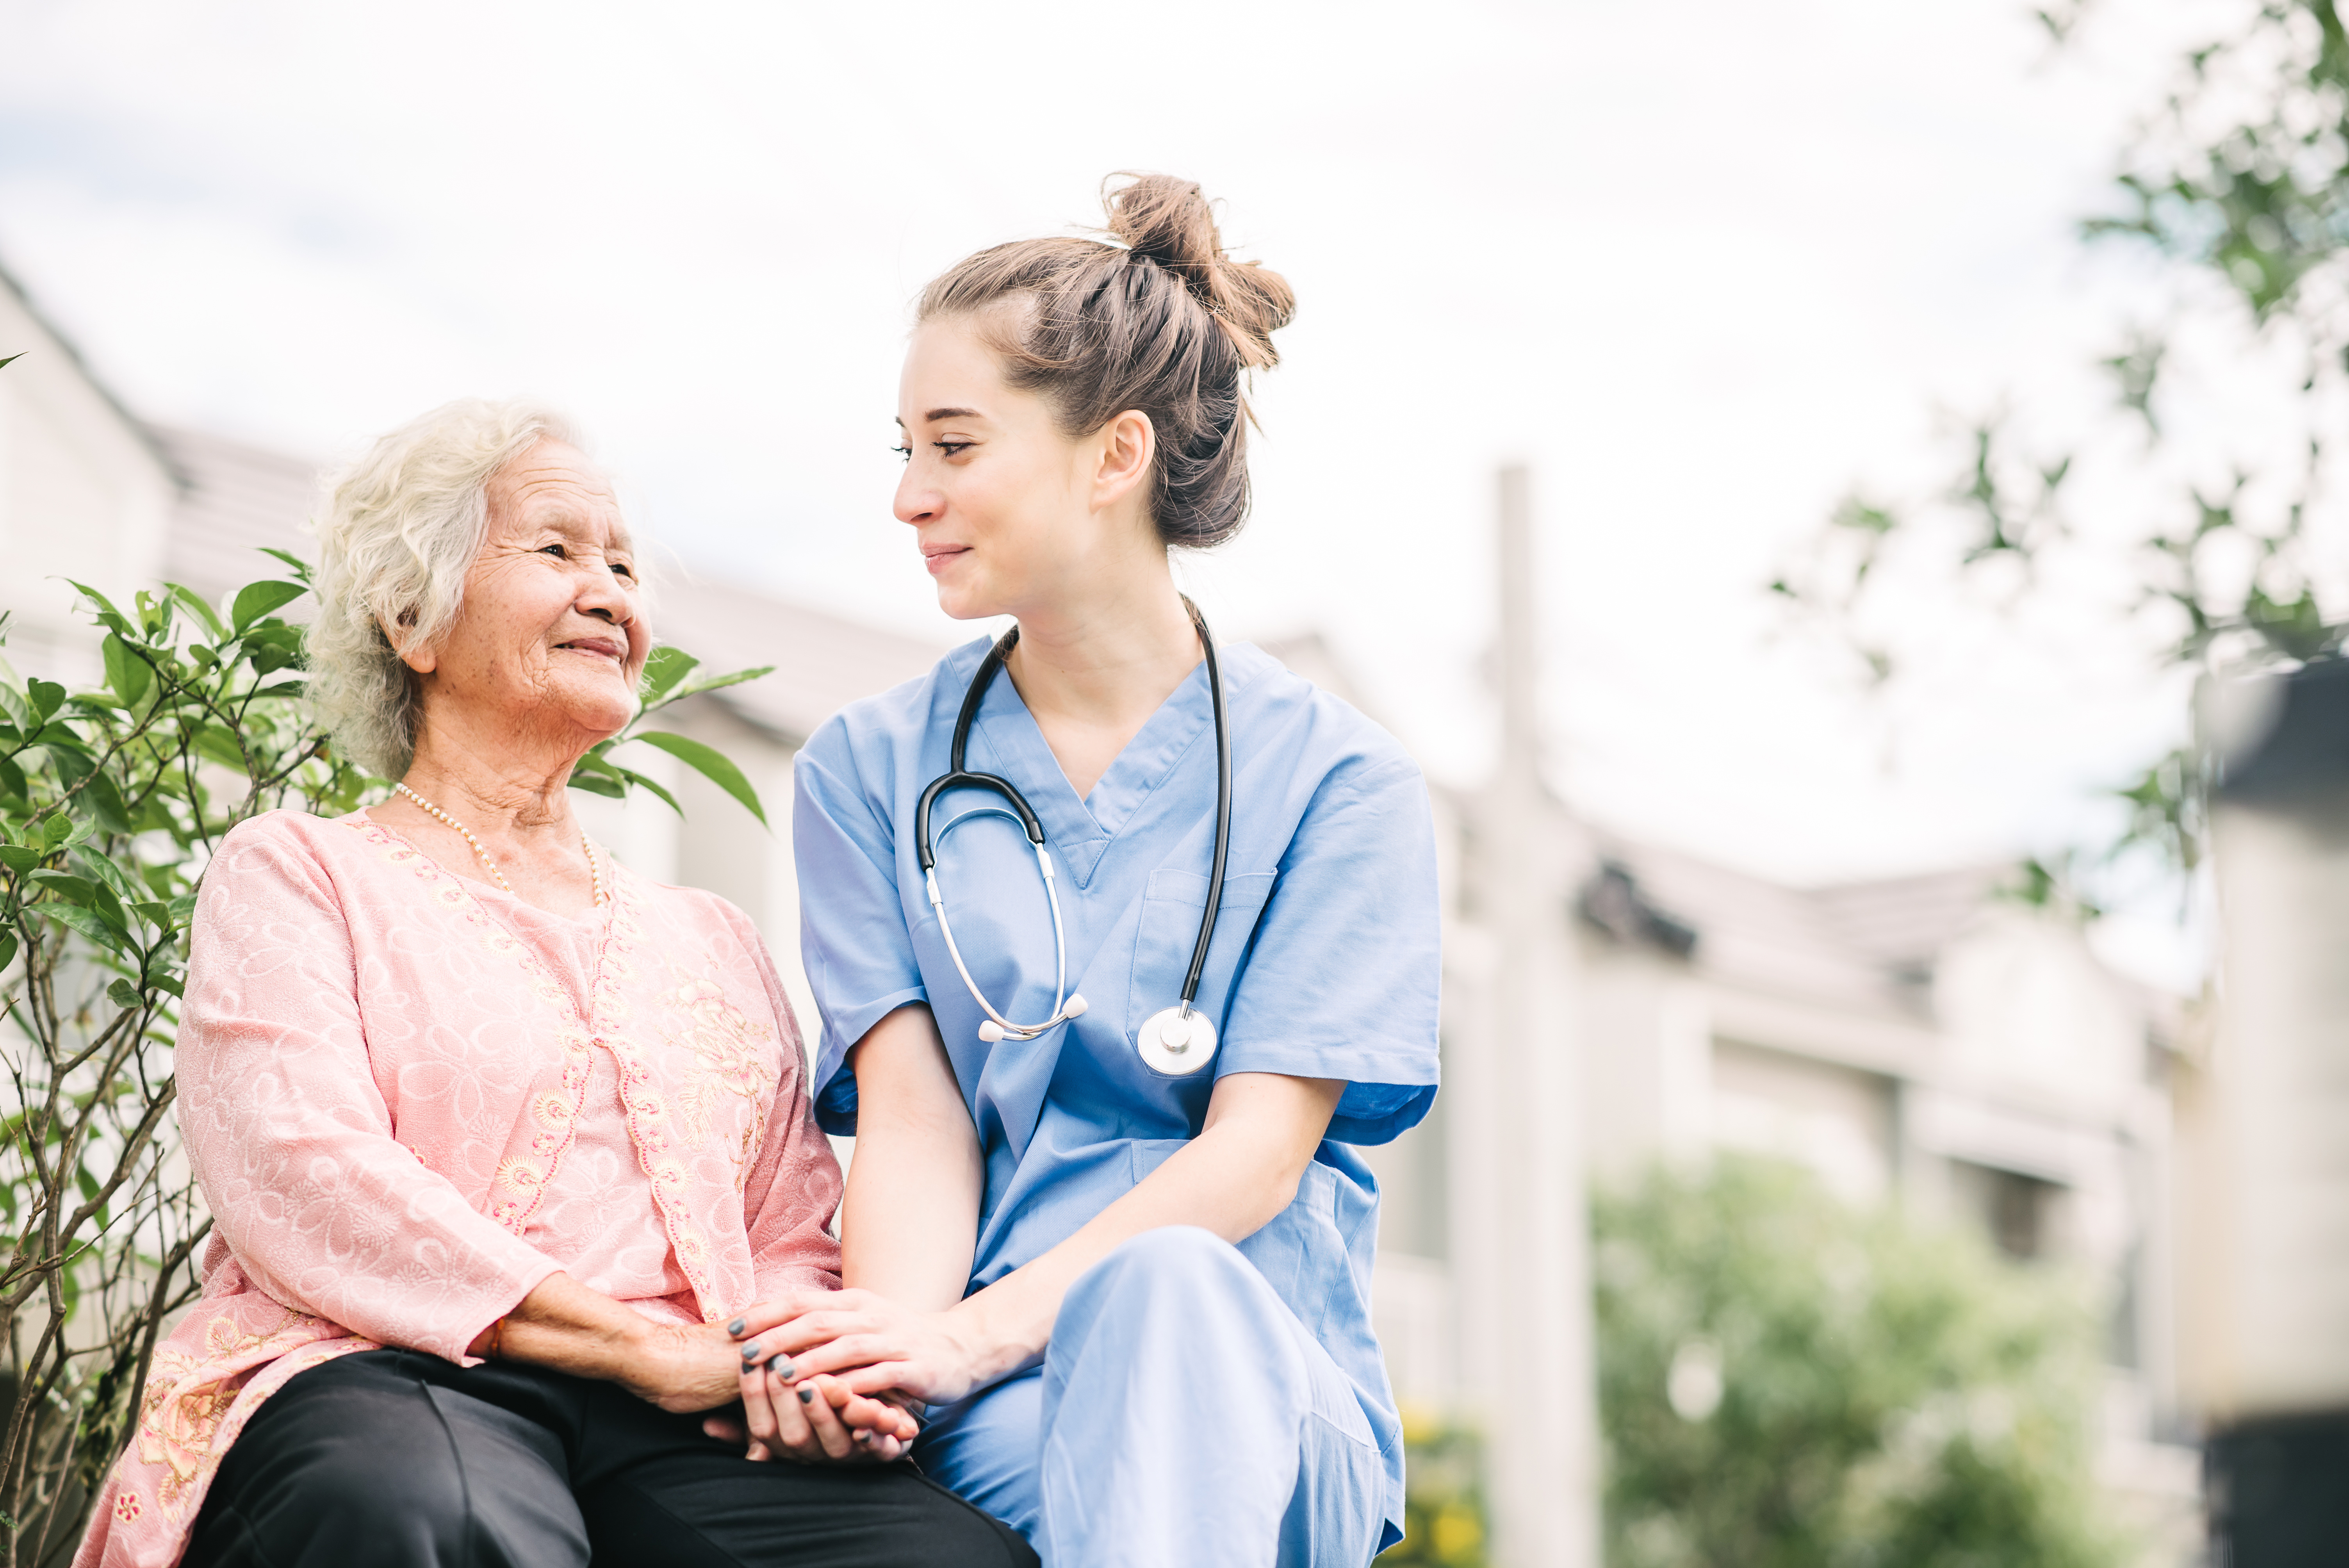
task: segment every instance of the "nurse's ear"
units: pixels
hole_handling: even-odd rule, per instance
[[[1113,417],[1086,439],[1092,470],[1089,500],[1092,511],[1098,512],[1135,508],[1143,518],[1148,519],[1148,480],[1154,473],[1156,438],[1154,424],[1147,414],[1131,408]]]

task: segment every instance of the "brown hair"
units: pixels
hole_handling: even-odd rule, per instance
[[[957,315],[981,317],[988,340],[1003,358],[1008,383],[1050,399],[1067,435],[1086,435],[1128,409],[1149,418],[1157,437],[1149,515],[1167,545],[1203,548],[1226,542],[1246,523],[1251,501],[1244,446],[1251,418],[1242,382],[1246,372],[1278,364],[1270,335],[1292,318],[1295,294],[1280,274],[1226,256],[1208,202],[1196,184],[1167,176],[1120,174],[1131,182],[1102,193],[1112,242],[1071,237],[1014,241],[971,255],[931,283],[920,297],[916,321]]]

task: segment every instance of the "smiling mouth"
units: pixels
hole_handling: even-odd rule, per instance
[[[607,658],[616,663],[625,662],[625,649],[619,645],[601,638],[592,638],[570,642],[556,645],[561,649]]]

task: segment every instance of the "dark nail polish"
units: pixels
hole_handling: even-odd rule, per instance
[[[782,1353],[779,1354],[768,1363],[769,1369],[776,1375],[788,1381],[792,1378],[794,1372],[793,1365]]]
[[[800,1401],[804,1405],[812,1403],[814,1397],[813,1389],[802,1386],[797,1391]]]
[[[730,1321],[727,1326],[730,1336],[739,1337],[743,1332],[745,1325],[744,1319],[739,1317]]]
[[[743,1360],[746,1364],[755,1362],[761,1355],[761,1347],[755,1344],[743,1346],[740,1353]]]

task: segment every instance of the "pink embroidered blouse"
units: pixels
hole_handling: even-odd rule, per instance
[[[485,884],[457,877],[364,815],[336,820],[278,811],[242,825],[222,842],[199,901],[177,1057],[181,1127],[213,1220],[202,1297],[157,1350],[133,1435],[98,1501],[76,1568],[168,1568],[178,1560],[215,1468],[256,1408],[295,1373],[350,1352],[397,1345],[468,1364],[472,1339],[558,1269],[658,1320],[718,1322],[781,1290],[838,1286],[838,1250],[827,1229],[843,1189],[839,1167],[812,1119],[795,1020],[761,940],[743,914],[712,894],[655,884],[607,861],[608,906],[579,921],[551,915]]]

